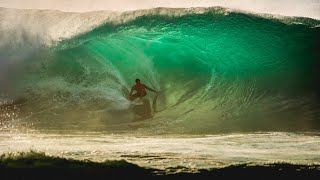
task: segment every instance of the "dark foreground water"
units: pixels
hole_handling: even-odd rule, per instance
[[[319,178],[320,172],[320,165],[297,165],[281,163],[258,165],[242,164],[230,166],[222,168],[200,169],[193,172],[188,168],[180,166],[164,169],[166,170],[145,168],[123,161],[106,161],[99,163],[92,162],[87,160],[83,161],[63,158],[59,157],[47,156],[43,153],[31,152],[26,153],[21,153],[17,155],[8,155],[0,157],[0,165],[1,179],[69,179],[73,178],[80,179],[86,179],[90,178],[97,179],[112,179],[127,178],[152,179],[208,179],[217,178],[221,179],[238,178],[278,179],[289,178],[300,178],[315,179]]]
[[[233,165],[245,164],[256,166],[267,164],[284,163],[295,165],[320,165],[320,139],[319,134],[310,133],[306,134],[292,133],[263,133],[241,134],[208,135],[204,136],[184,136],[180,135],[162,136],[148,136],[122,135],[108,135],[101,133],[80,133],[70,132],[66,134],[29,132],[28,134],[18,134],[2,133],[0,137],[0,150],[1,154],[5,154],[34,151],[39,152],[43,152],[48,155],[81,160],[89,160],[95,162],[102,162],[108,160],[124,160],[146,168],[164,169],[176,168],[176,172],[182,171],[193,172],[200,169],[221,168]]]

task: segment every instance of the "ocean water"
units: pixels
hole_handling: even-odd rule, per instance
[[[1,9],[2,17],[1,24],[0,63],[0,109],[1,153],[24,151],[32,149],[52,154],[82,159],[87,158],[97,161],[107,158],[124,159],[146,166],[167,167],[180,165],[197,168],[225,165],[246,162],[259,163],[282,162],[315,164],[319,163],[319,146],[320,140],[318,134],[320,128],[319,71],[320,20],[298,17],[289,17],[249,13],[217,7],[180,9],[160,8],[119,13],[113,12],[67,13],[51,11],[25,10],[15,10],[13,14],[24,15],[35,22],[34,26],[12,25],[8,20],[13,10]],[[136,78],[140,78],[143,83],[159,91],[157,95],[149,91],[143,106],[132,106],[126,98]]]
[[[0,149],[2,153],[31,152],[29,151],[44,152],[49,156],[55,156],[80,160],[88,160],[96,162],[103,162],[107,160],[125,160],[143,167],[169,171],[174,173],[181,172],[196,172],[200,169],[221,168],[233,165],[240,165],[245,164],[251,166],[262,166],[271,164],[282,163],[297,165],[307,165],[311,166],[320,165],[320,141],[319,134],[313,133],[283,133],[277,132],[259,133],[246,133],[227,134],[196,136],[184,136],[180,135],[170,136],[141,136],[107,135],[104,133],[93,132],[84,134],[77,132],[71,132],[64,134],[54,132],[48,133],[38,133],[35,132],[26,134],[12,134],[2,133],[0,137]]]

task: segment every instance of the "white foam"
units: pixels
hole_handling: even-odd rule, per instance
[[[256,13],[262,13],[275,14],[287,16],[291,16],[308,17],[316,19],[320,19],[320,0],[116,0],[118,1],[110,0],[67,0],[69,1],[61,0],[30,0],[23,2],[19,0],[5,0],[0,3],[0,7],[20,8],[27,9],[52,9],[72,12],[85,12],[101,10],[124,11],[155,8],[158,7],[185,8],[194,7],[202,7],[223,6],[223,7],[249,11]]]
[[[66,134],[64,135],[51,133],[43,134],[39,133],[21,134],[13,134],[0,132],[0,154],[8,153],[27,152],[31,150],[43,152],[49,155],[57,156],[82,160],[86,159],[98,162],[102,162],[106,160],[119,160],[123,159],[144,167],[164,169],[171,167],[183,166],[192,169],[199,169],[230,166],[229,165],[246,163],[255,165],[260,164],[283,162],[281,163],[304,164],[312,165],[320,163],[320,137],[316,135],[309,135],[289,133],[276,133],[232,134],[204,136],[169,136],[165,137],[149,136],[136,137],[133,135],[108,135],[97,133],[84,133],[80,132],[73,134]]]

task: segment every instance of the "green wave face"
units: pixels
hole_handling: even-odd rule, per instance
[[[119,24],[108,23],[89,32],[61,42],[56,46],[51,48],[41,61],[25,86],[29,89],[27,93],[28,103],[21,113],[27,113],[31,111],[41,112],[29,119],[36,119],[42,127],[51,122],[55,128],[81,128],[99,130],[117,130],[155,133],[191,133],[195,134],[224,132],[278,130],[316,130],[320,129],[318,89],[319,47],[320,29],[304,22],[309,19],[290,19],[291,23],[239,13],[224,14],[213,12],[202,14],[189,14],[178,17],[159,15],[146,15],[125,23]],[[129,107],[126,97],[136,78],[140,78],[143,83],[160,91],[152,118],[132,122],[136,115]],[[153,92],[148,92],[147,99],[153,100],[154,96]],[[302,22],[298,24],[292,21]],[[31,105],[37,103],[37,107]]]

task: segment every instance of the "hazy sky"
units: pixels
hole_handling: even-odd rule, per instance
[[[320,0],[0,0],[0,7],[6,7],[28,9],[53,9],[65,11],[79,11],[77,12],[100,10],[113,10],[118,11],[142,9],[160,7],[196,7],[221,6],[264,13],[279,14],[293,16],[305,16],[320,19]]]

